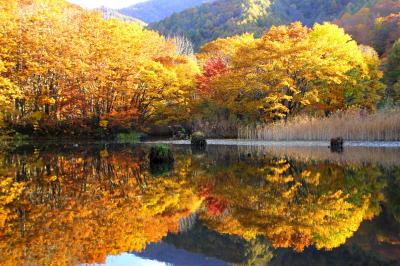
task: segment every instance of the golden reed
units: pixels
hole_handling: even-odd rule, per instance
[[[238,138],[243,139],[279,141],[324,141],[332,139],[330,138],[342,137],[346,140],[363,141],[400,141],[400,109],[394,109],[392,110],[384,110],[370,114],[364,111],[356,110],[338,112],[328,117],[319,118],[308,116],[299,116],[287,121],[281,121],[269,124],[252,127],[243,127],[238,130]]]

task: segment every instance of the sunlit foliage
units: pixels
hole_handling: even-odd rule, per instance
[[[205,58],[206,62],[203,75],[198,79],[200,93],[206,89],[208,93],[205,99],[226,108],[244,120],[268,122],[301,112],[307,109],[328,112],[355,106],[373,109],[380,98],[380,93],[384,88],[380,81],[382,74],[378,67],[380,62],[377,55],[372,48],[360,47],[343,30],[332,24],[315,25],[311,30],[298,22],[288,26],[273,27],[260,38],[255,38],[251,35],[245,35],[224,39],[219,39],[204,46],[199,58]]]
[[[80,126],[81,130],[97,126],[100,120],[110,121],[108,125],[122,128],[143,126],[146,122],[155,120],[158,113],[162,113],[165,119],[176,114],[172,111],[178,105],[183,109],[197,70],[197,66],[193,59],[176,53],[176,48],[173,40],[167,40],[155,32],[146,30],[138,23],[123,22],[116,19],[104,20],[100,13],[83,10],[62,0],[46,1],[41,0],[23,1],[13,0],[1,5],[1,18],[0,22],[1,34],[0,69],[1,73],[0,86],[1,93],[0,106],[8,105],[8,109],[12,106],[13,115],[8,117],[7,122],[13,124],[20,124],[33,126],[35,130],[46,132],[51,130],[62,131],[70,125]],[[163,111],[168,107],[169,113]]]

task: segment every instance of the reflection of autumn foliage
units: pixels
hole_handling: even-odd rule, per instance
[[[206,199],[208,211],[209,215],[216,216],[222,214],[225,209],[227,208],[227,204],[226,200],[223,199],[210,197],[211,198]]]
[[[226,210],[228,206],[228,201],[220,197],[212,196],[211,194],[213,187],[213,183],[209,183],[204,185],[203,184],[200,195],[204,197],[204,201],[209,215],[212,216],[216,216],[220,215]]]
[[[326,162],[314,162],[305,164],[300,162],[276,159],[265,157],[261,159],[244,159],[231,161],[225,157],[227,153],[221,152],[222,159],[216,163],[214,158],[210,161],[194,157],[186,161],[179,159],[176,166],[176,171],[182,173],[181,177],[194,179],[204,203],[200,217],[210,228],[221,233],[233,234],[241,236],[248,240],[255,239],[258,235],[267,237],[274,247],[290,247],[298,251],[303,250],[306,246],[314,245],[319,249],[331,249],[339,246],[355,233],[363,220],[371,219],[380,212],[380,203],[383,199],[382,191],[383,183],[377,179],[381,174],[377,167],[370,165],[344,165]]]
[[[324,163],[312,164],[308,167],[301,165],[293,165],[285,160],[275,160],[271,162],[266,160],[262,166],[255,163],[241,163],[219,172],[216,176],[216,184],[211,196],[229,199],[229,210],[216,217],[207,212],[203,213],[202,217],[208,225],[219,232],[240,235],[247,239],[253,239],[258,235],[265,235],[275,247],[291,247],[298,251],[313,244],[319,249],[331,249],[339,246],[352,236],[363,220],[371,218],[379,212],[379,200],[383,200],[380,194],[381,184],[376,181],[379,174],[375,167],[359,168],[345,168],[341,166]]]
[[[4,236],[3,235],[3,230],[6,226],[7,220],[12,219],[10,218],[15,218],[15,214],[13,214],[10,205],[20,197],[22,192],[24,188],[24,184],[14,182],[12,176],[12,171],[4,164],[0,162],[0,237]],[[4,157],[0,156],[0,161],[4,161]]]
[[[0,240],[1,265],[22,265],[28,262],[32,265],[73,265],[81,263],[103,263],[107,255],[130,251],[141,251],[149,242],[158,242],[169,232],[177,232],[180,219],[186,217],[197,208],[201,201],[192,191],[185,180],[172,177],[165,179],[157,179],[150,177],[139,157],[135,154],[127,152],[117,153],[102,151],[99,156],[90,156],[86,154],[70,155],[49,155],[44,158],[36,154],[29,159],[18,156],[13,157],[14,175],[19,177],[20,181],[13,187],[20,192],[19,186],[23,184],[25,188],[18,201],[12,201],[13,197],[6,195],[9,199],[11,212],[7,213],[7,223],[5,227],[0,227],[0,232],[3,236]],[[1,183],[2,187],[11,193],[10,184]],[[3,189],[0,189],[0,197],[3,197]]]
[[[190,154],[177,152],[174,170],[161,177],[156,178],[149,175],[145,156],[142,151],[125,149],[117,151],[111,148],[101,150],[69,153],[56,152],[52,154],[36,150],[33,154],[0,156],[0,174],[9,177],[0,182],[0,198],[5,199],[0,206],[1,215],[0,242],[1,265],[19,265],[28,262],[34,265],[101,263],[109,255],[130,251],[141,251],[148,243],[160,241],[168,232],[177,232],[180,219],[186,218],[196,210],[199,218],[209,227],[217,232],[238,235],[253,242],[258,236],[267,238],[274,247],[289,247],[299,251],[311,245],[321,249],[331,249],[344,243],[358,228],[362,221],[374,217],[380,210],[382,184],[377,179],[381,174],[377,167],[368,164],[360,165],[346,165],[324,162],[303,163],[266,157],[259,159],[246,156],[231,160],[225,152],[215,156],[194,156]]]
[[[2,176],[0,176],[0,229],[4,227],[6,223],[7,219],[10,219],[11,211],[8,207],[8,205],[15,201],[20,195],[23,189],[23,184],[14,183],[12,179],[13,178],[9,178]],[[1,231],[0,232],[0,237],[3,235]]]

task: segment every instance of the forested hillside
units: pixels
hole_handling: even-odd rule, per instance
[[[377,0],[320,0],[314,1],[308,0],[304,1],[290,0],[271,0],[267,1],[257,0],[219,0],[212,3],[204,4],[198,7],[186,10],[180,13],[175,14],[159,22],[151,24],[150,27],[166,35],[182,34],[192,40],[198,49],[202,44],[220,37],[225,37],[246,32],[253,32],[259,35],[273,25],[281,25],[299,21],[306,25],[311,26],[317,22],[331,21],[340,17],[345,13],[353,13],[358,11],[362,8],[371,6],[375,4]]]
[[[197,49],[200,45],[220,37],[230,36],[248,31],[251,32],[258,32],[262,31],[262,26],[257,24],[262,14],[261,12],[265,12],[267,8],[258,8],[259,3],[252,5],[256,8],[249,7],[247,10],[253,14],[248,16],[246,15],[242,0],[218,0],[216,2],[202,5],[199,7],[186,10],[180,13],[176,13],[162,21],[156,23],[150,24],[151,28],[156,30],[165,35],[173,35],[177,34],[187,36],[193,43]],[[247,21],[248,17],[252,20]],[[264,5],[268,6],[269,2]]]
[[[180,12],[186,9],[198,6],[202,4],[214,1],[215,0],[184,0],[186,1],[178,0],[150,0],[145,2],[139,3],[129,7],[118,10],[123,14],[135,18],[139,19],[147,23],[159,21],[171,15],[176,12]]]
[[[400,1],[386,0],[382,0],[369,7],[364,7],[354,14],[347,12],[339,19],[334,22],[345,29],[350,34],[360,43],[367,45],[372,46],[377,50],[379,54],[386,54],[390,50],[394,43],[400,36]]]

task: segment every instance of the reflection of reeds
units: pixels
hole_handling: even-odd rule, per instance
[[[383,148],[351,147],[345,148],[343,153],[332,153],[328,148],[322,147],[293,147],[287,146],[283,147],[277,146],[239,146],[239,154],[249,154],[259,158],[264,156],[269,157],[276,157],[305,162],[314,161],[327,161],[342,164],[375,164],[385,166],[400,166],[400,148]]]
[[[339,112],[325,118],[314,118],[307,116],[299,116],[288,121],[282,121],[272,124],[255,127],[246,127],[239,129],[239,138],[243,139],[266,140],[280,141],[289,140],[304,140],[308,141],[317,140],[327,140],[340,136],[347,140],[372,141],[393,141],[400,140],[400,109],[383,111],[372,114],[368,114],[361,111],[355,111]]]
[[[227,164],[227,165],[244,160],[251,160],[256,161],[260,159],[283,158],[290,160],[307,163],[311,161],[325,161],[344,165],[351,164],[359,165],[368,164],[374,164],[386,167],[395,166],[400,166],[400,148],[365,147],[345,147],[343,153],[332,153],[328,147],[319,146],[315,147],[311,146],[267,146],[245,145],[241,146],[229,145],[231,146],[209,145],[204,158],[209,158],[217,161],[219,166]],[[182,146],[180,152],[184,151],[186,147]]]

